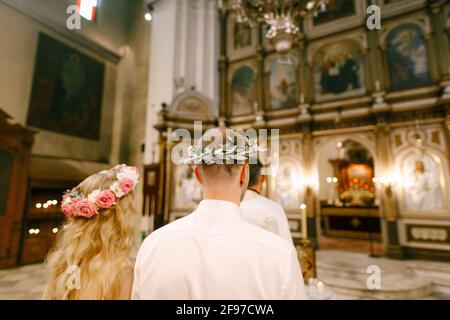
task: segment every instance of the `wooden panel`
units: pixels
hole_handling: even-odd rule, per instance
[[[162,186],[161,165],[153,165],[145,167],[144,172],[144,200],[145,202],[143,215],[158,215],[162,214],[161,209],[162,191]]]
[[[155,223],[154,227],[158,228],[163,225],[164,221],[163,206],[163,195],[164,177],[162,167],[159,163],[154,165],[149,165],[144,168],[144,197],[143,216],[150,216],[154,215],[154,219]]]
[[[9,194],[11,179],[13,160],[11,153],[5,150],[0,150],[0,169],[1,167],[0,176],[0,215],[6,215],[7,205],[7,201],[9,197]]]
[[[21,264],[35,263],[44,261],[55,242],[57,233],[59,232],[64,221],[64,217],[60,210],[60,201],[63,191],[69,189],[71,186],[79,184],[76,182],[67,182],[63,186],[60,181],[56,182],[48,181],[37,184],[36,181],[31,181],[32,188],[30,188],[24,224],[25,230],[22,253],[20,260]]]
[[[0,166],[1,170],[0,177],[0,262],[0,268],[12,267],[17,265],[18,261],[19,250],[24,212],[24,207],[27,190],[27,185],[29,166],[30,152],[33,142],[34,131],[25,128],[17,124],[10,122],[11,117],[0,109]]]

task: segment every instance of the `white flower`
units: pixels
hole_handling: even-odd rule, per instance
[[[115,182],[111,185],[110,190],[114,192],[117,198],[122,198],[124,195],[124,193],[119,186],[119,183],[117,182]]]
[[[101,190],[97,189],[98,190],[94,190],[90,195],[89,193],[88,199],[90,202],[95,203],[97,199],[98,195],[99,196],[101,192]]]
[[[139,174],[133,168],[129,167],[123,167],[117,175],[117,179],[120,180],[126,179],[130,179],[135,185],[138,184],[139,180]]]
[[[233,136],[228,136],[225,144],[219,145],[212,149],[207,147],[203,150],[201,146],[195,146],[197,147],[190,146],[187,150],[185,159],[183,159],[183,163],[188,164],[197,164],[203,162],[208,165],[213,164],[223,163],[224,161],[229,162],[236,162],[234,161],[242,162],[254,156],[259,152],[263,152],[267,150],[258,146],[256,140],[251,141],[247,138],[238,136],[236,142]]]
[[[62,202],[62,205],[67,205],[71,203],[72,202],[72,198],[69,196],[67,196],[67,198],[66,196]]]

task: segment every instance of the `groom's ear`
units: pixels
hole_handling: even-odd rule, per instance
[[[241,187],[245,184],[247,183],[247,179],[249,178],[249,166],[250,165],[246,164],[241,168],[240,177],[240,185]]]
[[[199,167],[197,165],[194,169],[194,175],[197,182],[201,185],[203,185],[202,179],[199,171]]]

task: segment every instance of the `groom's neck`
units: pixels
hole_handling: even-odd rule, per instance
[[[239,206],[240,206],[241,200],[240,189],[226,191],[228,190],[219,190],[215,188],[216,189],[205,189],[204,192],[204,200],[215,200],[226,201],[231,202]]]

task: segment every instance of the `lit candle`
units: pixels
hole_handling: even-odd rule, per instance
[[[301,208],[302,220],[302,234],[303,240],[307,240],[308,239],[307,230],[307,208],[306,204],[303,204],[299,207]]]
[[[324,299],[325,287],[324,283],[320,281],[319,281],[317,285],[318,293],[318,295],[319,299]]]

